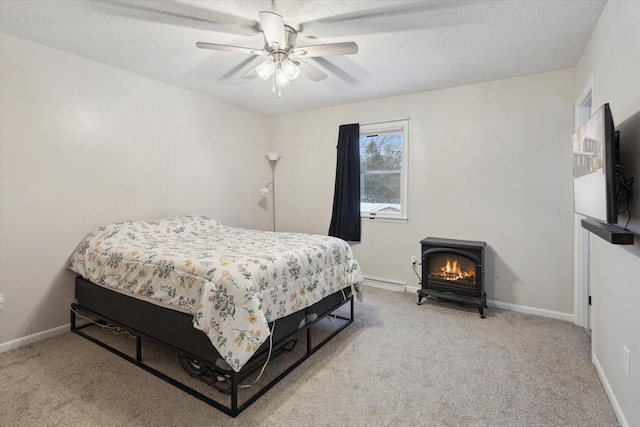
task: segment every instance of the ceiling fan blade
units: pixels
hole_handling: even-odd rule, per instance
[[[198,48],[214,50],[223,51],[237,52],[246,54],[257,55],[266,55],[266,52],[249,48],[240,47],[228,45],[217,44],[202,42],[197,42],[196,45]]]
[[[299,57],[313,57],[337,55],[345,55],[356,54],[358,51],[358,45],[354,42],[344,42],[342,43],[333,43],[308,46],[295,49],[292,55]]]
[[[242,70],[246,68],[250,64],[258,57],[254,56],[247,56],[244,60],[238,63],[238,64],[231,68],[220,77],[221,80],[232,78],[236,78],[238,73]]]
[[[259,23],[256,21],[194,5],[171,2],[154,2],[150,7],[140,2],[135,3],[122,0],[92,0],[87,6],[112,15],[123,16],[129,19],[136,19],[151,22],[217,32],[251,36],[259,33]]]
[[[398,4],[391,1],[392,5],[376,8],[368,8],[364,10],[322,18],[317,20],[317,22],[330,23],[344,22],[363,21],[380,18],[387,18],[391,16],[404,16],[411,15],[456,7],[456,4],[452,5],[450,1],[432,1],[428,2],[418,2],[414,5],[408,4]],[[468,0],[461,3],[471,3]]]
[[[285,37],[284,20],[282,16],[271,12],[259,11],[259,16],[265,39],[270,46],[276,43],[281,47],[285,47]]]
[[[293,61],[299,68],[302,74],[314,81],[317,82],[321,81],[329,77],[324,73],[311,65],[297,59]]]
[[[298,23],[296,29],[299,34],[311,34],[336,37],[357,36],[368,34],[380,34],[398,32],[404,32],[427,28],[439,28],[473,24],[477,23],[477,12],[474,12],[477,2],[466,0],[455,1],[443,0],[407,2],[399,1],[388,1],[388,6],[369,8],[353,12],[335,15]],[[393,17],[401,19],[389,19]]]
[[[356,85],[359,81],[351,75],[342,68],[336,65],[328,59],[320,57],[316,57],[313,61],[320,65],[334,76],[352,85]]]
[[[245,72],[241,77],[241,78],[246,79],[255,79],[258,77],[259,77],[256,70],[258,66],[256,66]]]

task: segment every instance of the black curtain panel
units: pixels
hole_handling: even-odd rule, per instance
[[[340,125],[338,138],[336,175],[332,216],[331,222],[328,234],[349,241],[361,241],[360,194],[360,166],[359,143],[359,124]]]

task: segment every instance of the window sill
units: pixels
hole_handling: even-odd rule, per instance
[[[402,218],[382,217],[378,216],[374,217],[361,215],[361,219],[370,222],[379,222],[396,223],[400,223],[404,224],[408,223],[408,218]]]

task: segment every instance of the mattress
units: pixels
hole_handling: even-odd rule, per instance
[[[306,309],[325,297],[352,286],[358,293],[363,279],[361,270],[348,244],[339,238],[298,233],[278,233],[229,227],[212,218],[192,215],[157,220],[110,223],[97,228],[82,241],[70,258],[68,268],[95,284],[190,314],[194,327],[203,331],[219,353],[235,371],[239,371],[269,336],[269,322]]]

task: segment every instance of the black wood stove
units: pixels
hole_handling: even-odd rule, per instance
[[[421,240],[422,256],[422,277],[421,288],[418,292],[418,304],[420,305],[424,297],[430,296],[445,300],[454,301],[478,308],[481,317],[484,318],[484,308],[486,308],[486,294],[484,290],[484,250],[486,246],[485,242],[459,240],[428,237]]]

